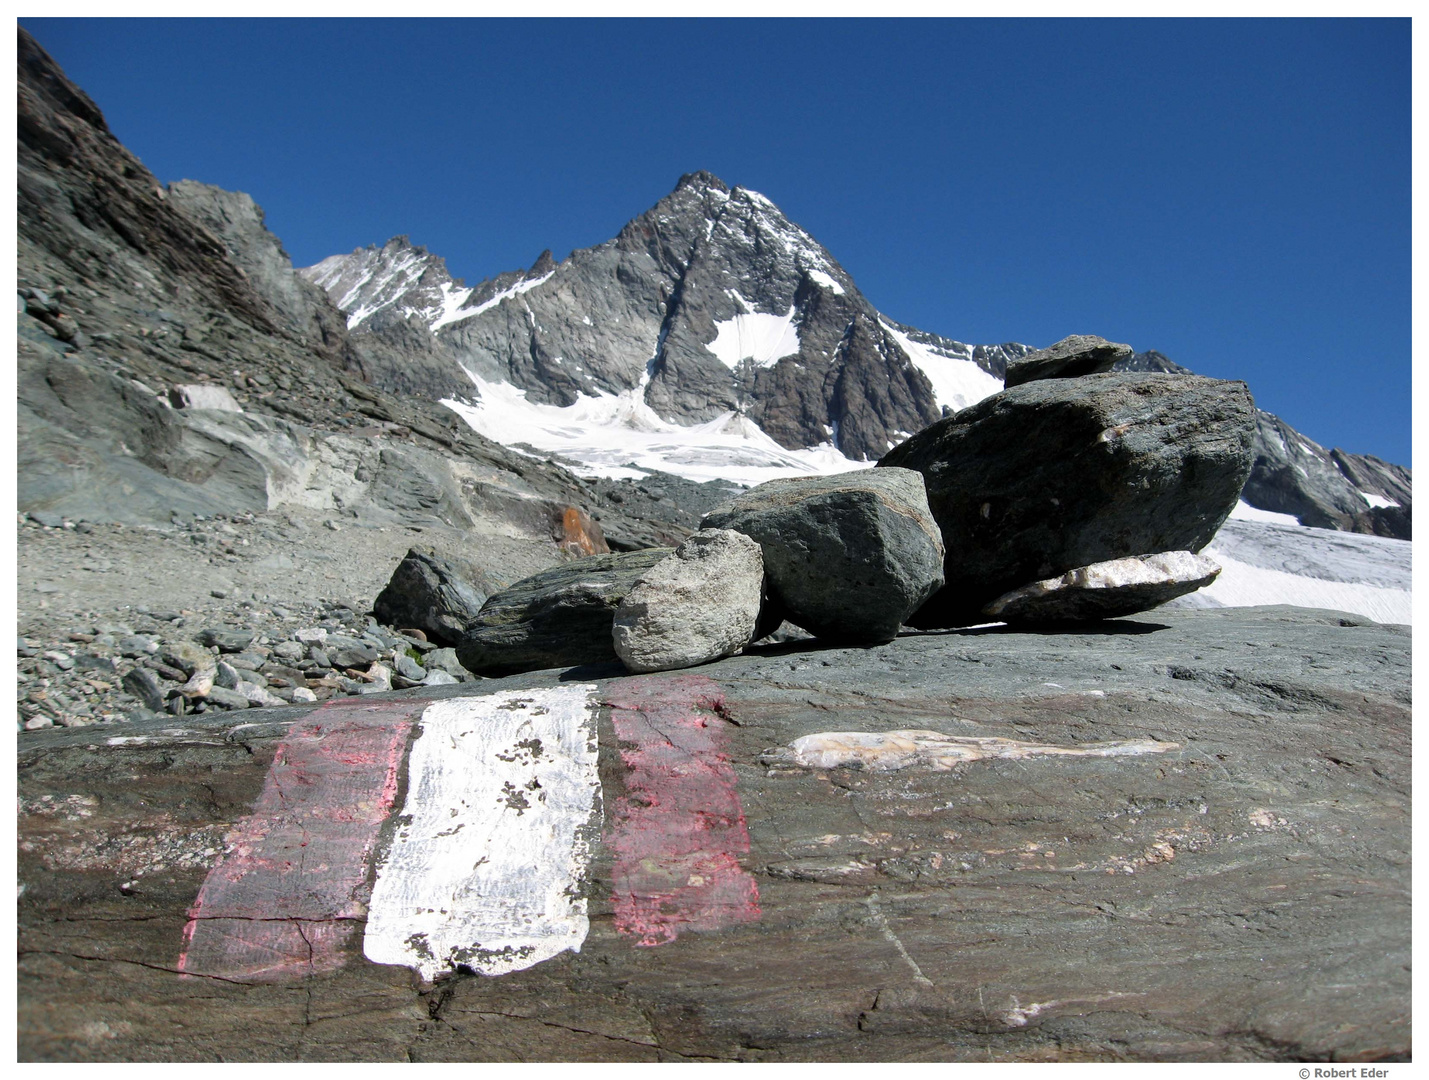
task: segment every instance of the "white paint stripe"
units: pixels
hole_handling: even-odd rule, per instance
[[[579,951],[589,930],[585,898],[578,894],[600,826],[593,684],[446,700],[430,705],[421,717],[422,733],[412,747],[403,819],[377,875],[364,938],[364,954],[372,962],[409,965],[428,980],[461,964],[481,974],[496,975],[529,967],[569,949]]]

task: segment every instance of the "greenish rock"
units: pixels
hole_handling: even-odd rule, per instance
[[[930,510],[921,475],[911,470],[886,469],[825,476],[768,481],[705,516],[701,529],[731,529],[755,539],[762,551],[771,609],[822,639],[851,643],[876,643],[892,640],[904,620],[941,586],[943,577],[944,544]]]
[[[983,607],[1006,592],[1089,564],[1154,552],[1198,551],[1210,542],[1235,505],[1250,472],[1256,412],[1246,384],[1188,375],[1114,372],[1073,379],[1040,380],[1009,388],[921,431],[888,453],[875,471],[888,467],[916,469],[925,479],[930,507],[946,544],[945,584],[908,622],[918,628],[952,627],[984,622]]]

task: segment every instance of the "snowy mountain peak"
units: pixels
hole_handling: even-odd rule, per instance
[[[703,171],[683,175],[673,190],[603,245],[575,251],[558,265],[547,251],[530,270],[504,274],[468,289],[451,279],[441,261],[404,241],[325,260],[303,272],[325,288],[359,332],[381,340],[374,361],[376,378],[450,397],[459,372],[522,390],[528,403],[569,409],[579,402],[634,393],[665,423],[692,427],[735,413],[787,451],[819,447],[834,438],[837,450],[852,461],[872,462],[905,435],[998,389],[1005,357],[1027,351],[1020,346],[970,346],[907,328],[874,309],[833,255],[766,196]]]

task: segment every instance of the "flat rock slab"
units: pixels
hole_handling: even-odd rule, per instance
[[[1406,1061],[1410,1054],[1410,633],[1328,611],[1265,608],[1170,611],[1058,633],[992,628],[909,635],[876,647],[760,646],[689,673],[599,679],[554,669],[482,684],[406,691],[340,703],[371,714],[290,708],[22,734],[19,753],[18,1056],[23,1060],[934,1060]],[[401,859],[421,873],[453,870],[442,890],[398,890],[397,962],[374,963],[362,954],[381,897],[368,893]],[[528,954],[489,895],[544,896],[553,932]],[[423,982],[418,933],[443,942],[506,974],[455,973]],[[520,830],[549,821],[539,872],[521,861]],[[233,948],[204,946],[205,913],[231,919]],[[392,855],[399,833],[445,853],[436,861]],[[342,746],[316,737],[323,719],[341,720]],[[434,781],[488,761],[471,784]],[[456,738],[446,754],[420,760],[417,748]],[[442,817],[412,792],[442,789]],[[301,799],[277,802],[276,790],[305,779]],[[269,945],[277,961],[262,972],[245,969]],[[596,793],[602,824],[582,827]],[[492,750],[456,761],[473,739]],[[301,875],[283,869],[293,856],[311,863]]]
[[[1106,619],[1145,612],[1208,585],[1220,574],[1221,566],[1209,557],[1179,550],[1106,561],[1073,570],[1059,577],[1042,580],[1012,591],[992,602],[983,612],[990,619],[1011,622],[1049,623]]]
[[[1036,380],[1055,378],[1070,378],[1110,371],[1117,361],[1132,355],[1134,351],[1130,345],[1114,343],[1094,335],[1070,335],[1047,348],[1030,353],[1022,357],[1008,357],[1005,378],[1005,388]]]
[[[1256,411],[1246,384],[1186,375],[1151,373],[1106,373],[1071,379],[1039,380],[1005,390],[919,432],[888,453],[878,465],[917,469],[925,478],[929,504],[946,544],[945,586],[907,621],[925,629],[983,622],[982,608],[1007,591],[1090,564],[1152,552],[1198,550],[1207,545],[1235,505],[1250,470]]]
[[[701,528],[732,529],[752,537],[762,548],[770,605],[787,620],[817,636],[832,641],[877,643],[892,639],[905,619],[936,591],[942,580],[943,542],[930,510],[921,475],[911,470],[849,472],[833,476],[773,480],[760,485],[703,517]]]
[[[456,655],[466,669],[479,675],[498,676],[551,667],[618,662],[612,635],[614,613],[625,595],[638,583],[643,574],[672,553],[673,548],[655,548],[639,551],[589,556],[533,575],[488,598],[456,647]]]

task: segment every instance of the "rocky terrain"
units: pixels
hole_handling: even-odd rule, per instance
[[[543,732],[555,730],[559,702],[588,697],[605,822],[574,887],[589,926],[577,946],[497,977],[470,972],[428,983],[402,963],[364,959],[363,926],[266,890],[268,918],[301,913],[320,954],[293,934],[292,962],[259,978],[241,975],[263,927],[226,908],[237,953],[213,954],[189,912],[220,866],[245,866],[228,838],[250,834],[278,748],[295,769],[307,728],[334,704],[155,720],[116,730],[49,730],[30,734],[20,750],[19,1054],[23,1060],[1005,1060],[1404,1061],[1410,1057],[1410,643],[1406,630],[1299,608],[1156,612],[1071,633],[1024,633],[992,628],[906,635],[871,649],[765,645],[690,673],[625,678],[618,665],[540,672],[482,684],[488,701],[547,701]],[[682,814],[712,813],[717,799],[732,825],[709,840],[726,861],[680,872],[661,917],[630,907],[641,859],[679,868]],[[666,832],[642,816],[664,774],[642,716],[671,734],[658,742],[703,777],[702,795],[679,795]],[[404,723],[471,693],[458,686],[398,691],[374,718]],[[417,760],[417,735],[402,790],[428,790]],[[536,809],[500,819],[519,831]]]
[[[682,176],[674,191],[605,244],[575,251],[558,264],[546,250],[528,270],[510,271],[470,287],[451,277],[442,259],[402,237],[322,261],[300,273],[322,287],[343,312],[375,385],[437,399],[481,397],[471,378],[518,387],[531,402],[571,406],[579,396],[630,395],[665,420],[686,425],[732,413],[748,420],[786,449],[831,445],[849,459],[874,461],[911,433],[998,390],[1008,371],[1034,350],[1023,344],[970,345],[898,323],[874,309],[832,255],[760,193],[729,186],[709,173]],[[1367,456],[1322,448],[1270,413],[1259,413],[1252,475],[1243,496],[1252,507],[1296,516],[1305,525],[1410,539],[1412,494],[1410,470]],[[1154,349],[1134,353],[1109,356],[1118,371],[1189,373]]]
[[[187,180],[163,186],[110,133],[99,110],[23,29],[19,35],[18,593],[20,1053],[23,1060],[1408,1060],[1410,633],[1341,611],[1214,607],[1215,555],[1243,577],[1292,571],[1397,615],[1407,597],[1409,471],[1316,446],[1253,405],[1244,385],[1194,377],[1159,354],[1089,339],[1049,350],[965,345],[892,322],[872,308],[834,258],[760,195],[697,172],[609,243],[465,287],[437,257],[400,240],[296,272],[251,197]],[[500,386],[534,408],[620,401],[625,432],[650,434],[673,469],[552,455],[523,438],[487,439],[453,398]],[[699,447],[677,446],[669,421],[735,431],[736,451],[779,469],[813,447],[882,467],[742,489]],[[1230,520],[1242,487],[1273,522]],[[1107,621],[1201,584],[1179,606]]]

